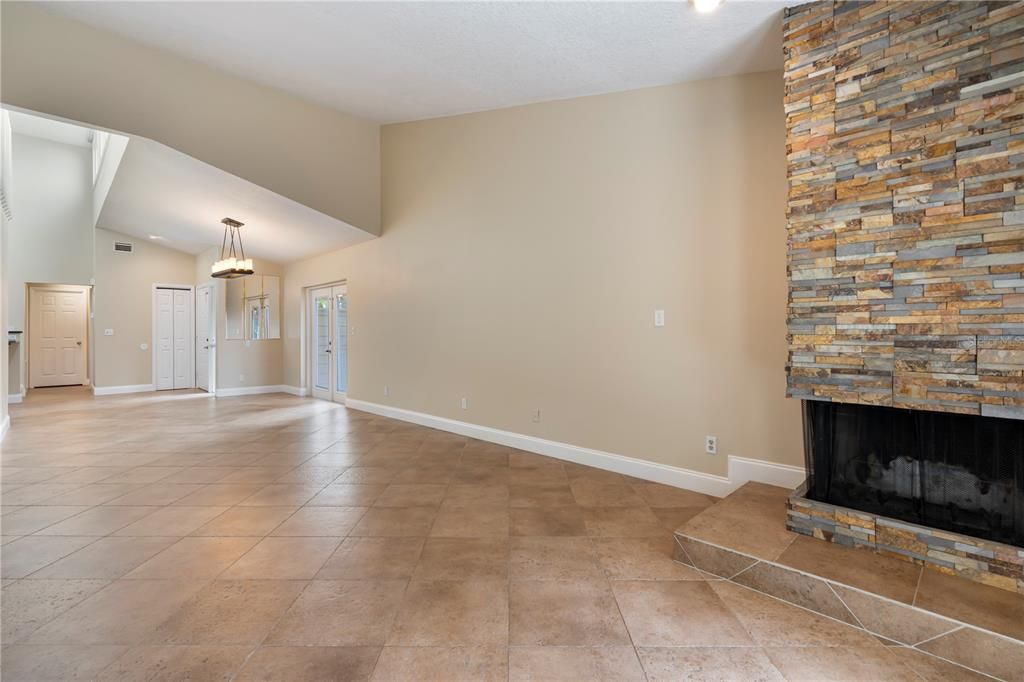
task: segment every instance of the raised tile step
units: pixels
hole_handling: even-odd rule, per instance
[[[862,548],[882,555],[933,568],[938,572],[1024,595],[1024,549],[1002,543],[886,517],[879,514],[858,511],[806,497],[805,486],[801,486],[789,496],[786,527],[796,533],[850,547]]]
[[[865,550],[841,546],[787,531],[785,524],[788,489],[751,482],[694,517],[675,532],[675,560],[708,573],[871,632],[888,645],[911,648],[1002,680],[1024,680],[1024,597]]]

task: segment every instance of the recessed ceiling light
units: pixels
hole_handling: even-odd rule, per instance
[[[149,239],[154,240],[163,240],[164,238],[160,236],[154,235],[149,235]]]
[[[694,7],[699,13],[709,13],[715,10],[722,4],[723,0],[691,0]]]

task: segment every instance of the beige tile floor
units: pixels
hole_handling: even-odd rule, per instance
[[[12,410],[14,426],[1,447],[2,680],[92,679],[111,680],[508,680],[943,680],[949,672],[938,659],[893,650],[860,631],[723,581],[714,580],[670,560],[671,531],[715,501],[709,497],[353,411],[328,403],[277,394],[215,400],[187,393],[93,398],[80,389],[38,391]]]

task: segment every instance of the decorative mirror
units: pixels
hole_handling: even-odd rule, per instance
[[[247,277],[226,280],[226,339],[263,340],[280,338],[280,285],[278,276],[270,275],[255,275]]]

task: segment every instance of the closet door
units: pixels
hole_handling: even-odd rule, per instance
[[[190,388],[195,386],[194,365],[193,305],[193,294],[191,289],[169,288],[160,287],[155,290],[154,301],[154,351],[155,355],[154,370],[154,381],[156,390],[168,390]]]
[[[174,289],[156,289],[156,330],[154,343],[156,355],[156,374],[155,381],[157,390],[166,390],[174,388]]]
[[[191,388],[194,384],[191,312],[192,308],[191,297],[193,293],[189,290],[175,289],[173,293],[173,389]]]

